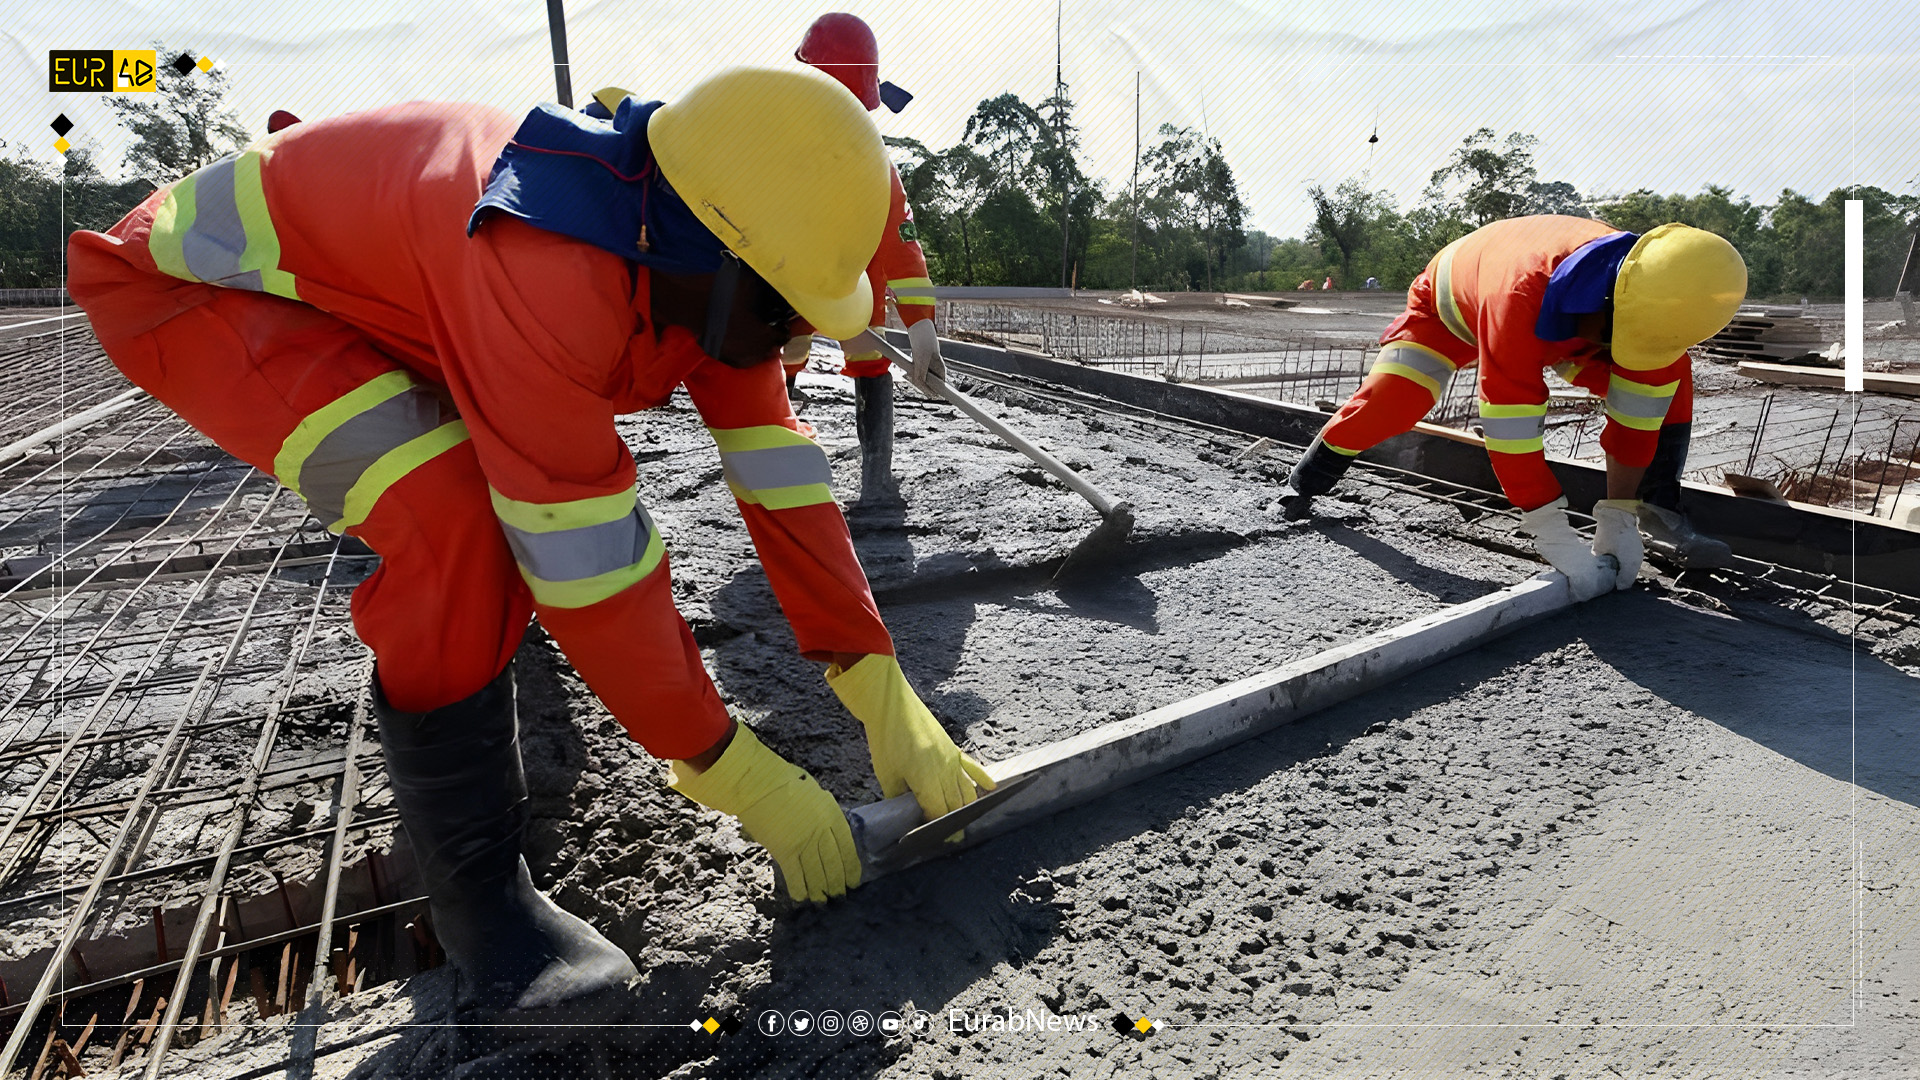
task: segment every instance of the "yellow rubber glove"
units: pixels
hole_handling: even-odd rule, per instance
[[[849,669],[830,665],[825,676],[844,705],[866,727],[872,763],[884,795],[890,799],[911,789],[928,820],[942,816],[977,799],[976,786],[991,791],[996,785],[983,767],[959,750],[912,689],[894,656],[869,654]]]
[[[804,770],[788,762],[762,744],[746,726],[740,725],[727,749],[711,768],[697,774],[683,761],[672,762],[668,785],[700,804],[737,817],[749,838],[763,845],[777,862],[793,899],[822,902],[860,884],[861,868],[849,825],[837,802]]]

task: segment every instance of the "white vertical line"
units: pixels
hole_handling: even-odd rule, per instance
[[[1844,287],[1845,291],[1844,390],[1852,392],[1862,391],[1864,387],[1863,201],[1849,199],[1844,203]]]

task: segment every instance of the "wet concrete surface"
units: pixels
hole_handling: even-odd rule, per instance
[[[1754,1076],[1865,1076],[1915,1068],[1910,940],[1920,925],[1920,782],[1912,765],[1920,632],[1890,616],[1863,625],[1850,609],[1709,579],[1608,597],[1312,718],[950,859],[872,883],[826,907],[795,910],[774,897],[769,860],[725,817],[688,804],[537,635],[520,657],[522,725],[536,818],[528,843],[537,882],[633,954],[643,974],[641,1015],[668,1027],[557,1035],[563,1045],[464,1065],[457,1076]],[[1356,479],[1310,523],[1282,523],[1267,507],[1282,460],[1240,460],[1226,443],[1035,403],[993,406],[1139,507],[1139,536],[1106,571],[1055,589],[1050,569],[1095,523],[1088,507],[943,409],[905,399],[896,458],[907,508],[852,508],[855,536],[908,674],[961,745],[989,760],[1155,707],[1520,580],[1537,566],[1501,550],[1502,524]],[[724,694],[769,744],[808,768],[848,805],[877,796],[858,727],[794,648],[695,417],[679,407],[635,419],[626,431],[642,464],[642,496],[669,541],[679,597]],[[453,1074],[428,1025],[444,1013],[446,971],[339,1002],[313,1076]],[[175,1053],[180,1076],[242,1076],[285,1059],[289,1028],[275,1020]],[[809,376],[805,409],[835,460],[837,491],[858,490],[845,380]],[[908,1035],[757,1034],[764,1013],[900,1014]],[[1820,1026],[1847,1002],[1858,976],[1885,991],[1870,1030]],[[709,1014],[744,1023],[733,1036],[685,1030]],[[1053,1031],[1010,1031],[1009,1015],[1063,1018]],[[1157,1020],[1149,1035],[1114,1023]]]

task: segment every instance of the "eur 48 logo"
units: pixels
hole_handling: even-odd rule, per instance
[[[49,92],[70,92],[151,93],[157,90],[155,66],[157,62],[156,50],[94,50],[90,51],[51,51],[49,55]]]

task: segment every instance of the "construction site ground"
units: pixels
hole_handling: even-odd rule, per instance
[[[770,861],[726,819],[681,799],[536,631],[518,658],[524,745],[535,803],[530,856],[537,882],[635,956],[660,1028],[523,1052],[461,1075],[761,1077],[1157,1076],[1879,1077],[1920,1074],[1920,629],[1901,617],[1735,575],[1653,576],[1643,583],[1259,739],[954,857],[874,882],[824,908],[794,909],[775,896]],[[1519,581],[1538,570],[1505,516],[1477,516],[1364,470],[1310,522],[1283,522],[1269,504],[1291,453],[1242,456],[1252,441],[975,386],[997,411],[1138,508],[1137,536],[1109,567],[1055,586],[1052,569],[1095,522],[1084,503],[950,410],[901,387],[896,458],[904,508],[850,507],[852,531],[907,673],[964,749],[989,761],[1168,703]],[[878,797],[859,728],[795,648],[694,412],[679,402],[622,423],[641,468],[641,495],[668,541],[678,599],[731,706],[849,805]],[[313,1076],[431,1076],[451,1066],[442,1016],[451,980],[443,967],[336,1000],[317,1034]],[[293,1017],[255,1021],[237,997],[232,1026],[169,1057],[169,1076],[277,1077],[287,1069]],[[859,487],[848,382],[812,372],[801,381],[844,501]],[[902,1012],[910,1032],[893,1038],[755,1033],[761,1012]],[[1007,1012],[1092,1018],[1086,1031],[994,1031]],[[709,1015],[745,1020],[733,1036],[685,1029]],[[1150,1035],[1116,1030],[1116,1016],[1154,1020]]]

